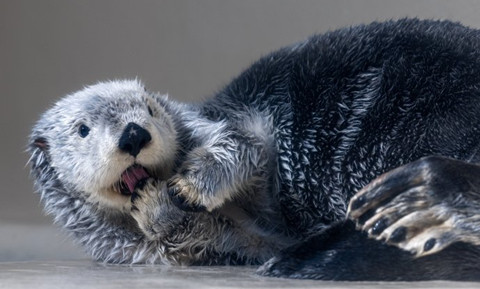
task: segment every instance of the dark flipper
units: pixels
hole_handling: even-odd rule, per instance
[[[348,221],[335,226],[299,245],[283,252],[281,256],[273,258],[262,266],[258,271],[260,275],[293,278],[331,280],[358,280],[397,281],[402,280],[406,281],[425,280],[471,280],[480,281],[480,247],[471,244],[460,242],[453,244],[436,254],[416,258],[410,253],[367,237],[366,233],[356,231],[353,223]]]
[[[369,237],[382,240],[419,256],[422,256],[438,252],[456,242],[465,242],[480,246],[480,166],[456,160],[440,157],[427,157],[398,168],[379,177],[352,198],[349,208],[349,218],[357,222],[359,228],[368,233]]]

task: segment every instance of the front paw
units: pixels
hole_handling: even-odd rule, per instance
[[[198,212],[205,211],[206,207],[201,204],[200,196],[202,196],[191,183],[180,177],[174,177],[167,182],[167,190],[172,202],[179,208],[185,211],[190,212]]]
[[[148,239],[153,240],[164,238],[170,234],[184,218],[185,213],[173,205],[168,198],[166,190],[167,190],[166,183],[152,178],[149,178],[142,181],[136,187],[131,199],[131,215],[136,221],[138,226]]]
[[[357,222],[357,226],[371,237],[391,244],[413,253],[417,256],[422,256],[437,252],[455,242],[462,241],[472,242],[471,238],[478,234],[469,231],[468,227],[475,227],[478,222],[468,217],[478,210],[478,200],[469,199],[470,192],[476,188],[469,186],[477,177],[474,173],[469,181],[469,173],[473,170],[479,170],[472,165],[458,161],[437,157],[428,157],[396,169],[379,177],[353,197],[349,205],[348,214],[349,218]]]
[[[199,212],[206,211],[210,212],[224,204],[225,198],[215,190],[215,185],[213,181],[209,180],[208,176],[199,177],[191,176],[176,175],[167,182],[168,192],[173,203],[181,209],[188,212]]]

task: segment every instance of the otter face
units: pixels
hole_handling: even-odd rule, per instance
[[[160,96],[149,94],[138,81],[111,81],[97,84],[67,96],[44,114],[33,130],[32,139],[35,148],[43,151],[50,162],[50,166],[55,170],[58,179],[66,187],[85,194],[89,200],[110,207],[128,209],[130,195],[137,181],[148,176],[165,180],[171,173],[177,148],[176,134],[172,120],[159,101]]]

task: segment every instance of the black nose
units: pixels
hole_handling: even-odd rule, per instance
[[[148,131],[138,125],[134,123],[128,123],[123,132],[120,138],[118,146],[122,151],[126,152],[135,157],[138,155],[141,150],[145,145],[151,141],[151,136]]]

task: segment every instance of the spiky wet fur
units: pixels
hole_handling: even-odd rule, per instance
[[[137,158],[141,165],[158,172],[145,187],[137,190],[140,199],[111,201],[90,188],[90,181],[69,175],[72,163],[83,169],[83,163],[74,157],[65,162],[56,162],[52,156],[61,159],[65,146],[71,151],[81,146],[80,139],[70,140],[75,131],[75,123],[60,121],[67,113],[74,119],[89,111],[71,112],[76,101],[62,102],[45,115],[34,129],[31,140],[32,171],[47,211],[97,259],[117,263],[173,263],[190,264],[257,263],[275,255],[261,270],[263,275],[342,280],[380,280],[473,279],[477,276],[479,247],[457,245],[432,262],[427,259],[416,259],[399,249],[368,239],[342,222],[345,218],[350,198],[364,186],[381,174],[426,156],[437,155],[478,163],[480,91],[480,32],[450,22],[409,20],[405,19],[350,28],[312,37],[301,43],[284,48],[259,60],[212,98],[198,105],[181,104],[148,92],[136,81],[125,81],[101,83],[79,92],[83,97],[96,97],[99,91],[111,97],[123,96],[121,103],[134,104],[110,137],[110,152],[117,157],[122,155],[115,148],[116,137],[129,120],[148,126],[152,119],[164,123],[148,130],[166,128],[167,134],[157,133],[152,145],[160,141],[171,145],[156,153],[151,147],[144,148]],[[400,255],[403,263],[390,265],[388,274],[383,263]],[[166,195],[171,196],[186,209],[205,211],[196,213],[179,210]],[[129,160],[118,168],[117,176],[135,160]],[[125,112],[114,107],[111,111],[113,119]],[[457,276],[452,268],[461,268],[463,273]],[[99,158],[83,155],[94,163]],[[297,247],[282,251],[293,242]],[[154,112],[150,120],[148,107]],[[365,268],[376,269],[373,274]]]

